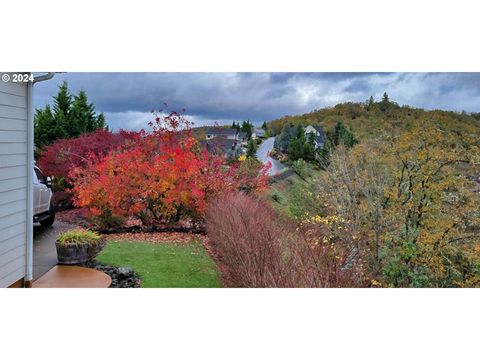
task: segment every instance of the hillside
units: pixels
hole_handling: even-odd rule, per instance
[[[382,102],[347,103],[301,115],[285,117],[268,123],[271,132],[278,135],[286,124],[322,125],[330,142],[320,170],[314,168],[316,162],[297,164],[297,168],[311,175],[291,178],[273,184],[270,194],[272,206],[288,217],[299,220],[308,226],[317,226],[322,243],[341,250],[349,261],[348,266],[359,266],[362,274],[368,274],[373,286],[398,287],[480,287],[480,198],[478,190],[480,182],[480,125],[478,115],[435,110],[429,111],[396,105],[385,96]],[[353,132],[358,143],[334,142],[338,121]]]
[[[304,124],[321,125],[325,131],[331,130],[337,122],[342,121],[346,127],[352,130],[360,140],[367,138],[376,138],[389,129],[396,132],[409,129],[414,123],[427,120],[432,122],[445,131],[452,131],[460,137],[470,135],[480,136],[480,118],[479,113],[474,114],[458,113],[450,111],[436,110],[431,111],[407,106],[400,106],[391,101],[379,101],[381,102],[351,103],[342,103],[330,108],[319,109],[302,115],[286,116],[269,122],[268,127],[273,134],[278,135],[285,124],[295,124],[299,122]],[[480,143],[480,137],[476,138]]]

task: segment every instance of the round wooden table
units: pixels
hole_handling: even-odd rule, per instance
[[[34,280],[32,288],[108,288],[112,281],[111,277],[104,273],[98,270],[78,266],[62,265],[57,265],[35,281]]]

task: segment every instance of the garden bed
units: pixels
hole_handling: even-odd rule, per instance
[[[88,216],[88,210],[84,208],[75,208],[58,212],[56,215],[57,219],[66,223],[94,230],[102,234],[117,234],[130,233],[134,234],[141,233],[162,233],[167,232],[205,234],[206,232],[204,225],[194,224],[190,219],[181,220],[175,223],[166,223],[149,226],[142,225],[140,221],[136,219],[127,219],[124,225],[109,229],[98,229],[90,220]]]
[[[110,288],[139,288],[141,285],[141,280],[139,275],[132,270],[134,269],[127,267],[118,267],[110,265],[103,264],[94,260],[83,264],[79,266],[81,266],[90,268],[101,271],[110,276],[112,281]]]
[[[56,219],[60,221],[68,224],[75,225],[85,228],[91,227],[91,222],[87,219],[88,210],[84,208],[74,208],[60,211],[56,213]]]
[[[137,233],[125,233],[107,234],[102,237],[108,241],[136,241],[150,243],[165,243],[180,244],[199,243],[197,242],[204,243],[205,235],[187,233],[183,232],[168,232],[148,233],[141,232]]]

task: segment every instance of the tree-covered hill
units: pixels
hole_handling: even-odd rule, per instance
[[[480,122],[478,113],[470,114],[436,110],[430,111],[399,105],[389,100],[386,94],[380,102],[347,103],[297,116],[288,116],[268,124],[272,133],[282,134],[290,128],[287,124],[322,125],[330,143],[320,158],[321,170],[309,178],[313,190],[294,190],[295,204],[316,204],[324,207],[314,211],[308,209],[303,217],[303,222],[321,227],[324,234],[322,242],[344,250],[350,266],[359,266],[374,286],[399,287],[480,287],[480,195],[478,188],[480,181]],[[354,142],[348,142],[348,137],[335,135],[352,133]],[[293,193],[288,189],[282,189],[282,193]],[[281,203],[276,194],[276,202]]]
[[[453,132],[460,136],[475,134],[480,137],[480,113],[474,113],[470,114],[439,110],[427,110],[405,106],[400,106],[385,96],[381,101],[375,102],[372,98],[363,103],[355,103],[351,102],[339,104],[333,107],[320,109],[301,115],[286,116],[269,122],[268,127],[273,135],[278,135],[285,124],[296,124],[300,122],[304,124],[321,125],[325,131],[332,130],[338,122],[343,122],[344,126],[353,131],[360,140],[367,138],[375,138],[389,130],[407,130],[413,126],[415,122],[430,121],[437,125],[440,129]]]

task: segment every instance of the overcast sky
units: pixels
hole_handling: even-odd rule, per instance
[[[366,101],[372,94],[377,101],[386,90],[392,100],[402,104],[429,109],[440,109],[473,112],[480,112],[480,73],[60,73],[51,80],[35,85],[35,107],[42,107],[52,102],[51,97],[57,93],[58,87],[64,80],[68,82],[70,90],[74,93],[84,89],[98,112],[103,111],[111,128],[140,129],[152,118],[150,110],[163,108],[165,102],[171,110],[185,109],[187,114],[197,126],[216,123],[222,124],[249,119],[257,123],[274,119],[285,115],[300,114],[346,101]]]

